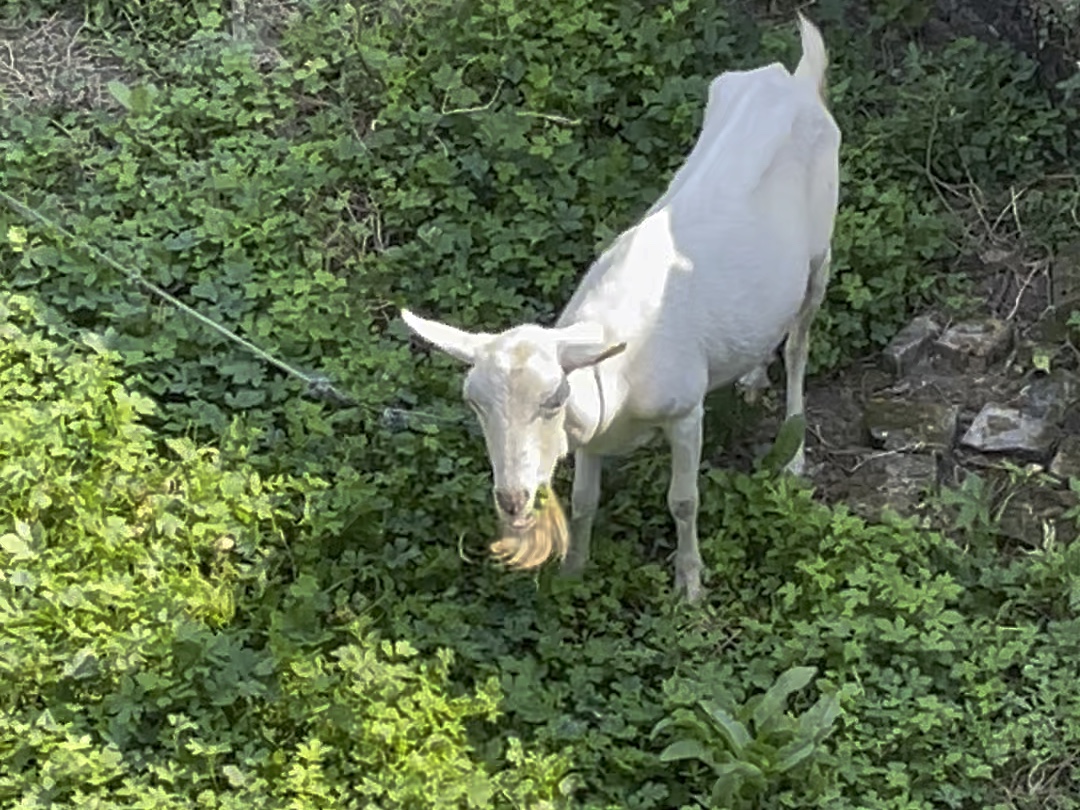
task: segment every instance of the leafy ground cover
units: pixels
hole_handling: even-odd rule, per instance
[[[772,19],[723,3],[584,2],[223,4],[100,0],[87,5],[83,34],[95,43],[59,81],[76,81],[97,53],[110,81],[80,92],[22,93],[11,79],[0,127],[2,187],[158,285],[305,371],[330,373],[357,401],[347,408],[301,398],[304,386],[154,299],[65,240],[5,210],[0,309],[0,668],[0,796],[5,806],[110,807],[808,807],[1080,807],[1080,546],[1048,535],[1019,552],[984,522],[952,535],[900,520],[870,525],[787,480],[712,470],[702,482],[702,551],[710,570],[708,603],[693,611],[671,600],[664,454],[642,454],[610,475],[593,571],[583,584],[505,574],[483,556],[493,529],[484,452],[458,399],[456,368],[412,349],[394,314],[400,303],[493,329],[525,316],[548,322],[595,251],[654,200],[692,141],[707,80],[720,70],[794,58],[797,46],[789,11]],[[881,345],[920,302],[966,292],[954,268],[979,240],[1015,236],[1050,255],[1075,235],[1075,97],[1039,86],[1034,63],[1006,48],[963,39],[930,50],[909,37],[923,4],[877,2],[853,20],[825,2],[817,15],[834,55],[830,97],[846,139],[833,287],[815,336],[814,368],[826,371]],[[13,30],[73,16],[63,3],[0,4]]]

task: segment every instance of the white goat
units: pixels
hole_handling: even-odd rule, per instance
[[[638,224],[622,234],[592,265],[553,329],[527,323],[496,334],[470,333],[402,310],[404,321],[419,336],[471,366],[464,383],[464,396],[481,421],[493,470],[495,503],[504,525],[524,529],[533,519],[537,489],[549,485],[557,462],[571,450],[575,453],[570,547],[562,566],[563,573],[580,573],[588,560],[592,526],[600,495],[601,457],[638,448],[656,428],[664,430],[673,454],[667,502],[677,528],[676,587],[692,602],[701,596],[701,563],[697,536],[698,478],[702,447],[703,399],[709,391],[741,379],[753,381],[786,336],[787,415],[802,414],[809,330],[826,290],[832,230],[837,206],[840,133],[822,98],[827,55],[819,30],[800,14],[798,19],[803,53],[794,75],[777,63],[753,70],[725,72],[711,82],[700,138],[665,192]],[[788,470],[801,474],[805,456],[801,445]]]

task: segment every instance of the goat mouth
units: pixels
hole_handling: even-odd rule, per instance
[[[569,535],[565,516],[558,500],[550,490],[546,489],[539,493],[532,507],[523,515],[512,518],[499,510],[503,526],[503,537],[490,545],[490,549],[497,559],[511,568],[529,570],[537,567],[553,556],[565,559],[569,545]]]
[[[527,514],[520,517],[510,518],[504,515],[502,517],[502,521],[506,529],[510,530],[516,533],[529,531],[536,525],[537,517],[535,510],[530,510]]]

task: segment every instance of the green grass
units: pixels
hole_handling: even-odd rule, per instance
[[[605,497],[592,568],[581,584],[503,572],[486,555],[495,530],[485,449],[460,401],[456,366],[412,351],[395,309],[403,303],[465,325],[499,329],[520,318],[550,319],[598,248],[645,210],[690,147],[711,75],[796,55],[794,24],[757,21],[724,4],[592,2],[390,5],[315,2],[283,26],[275,52],[228,37],[228,7],[101,0],[90,5],[88,32],[107,38],[132,82],[112,87],[113,107],[44,110],[12,100],[0,115],[0,185],[157,284],[304,371],[331,374],[359,403],[342,409],[302,398],[303,386],[157,301],[42,228],[0,211],[0,402],[0,805],[33,807],[692,807],[1029,808],[1078,807],[1080,548],[1061,539],[1010,553],[988,521],[970,521],[953,537],[897,520],[873,526],[770,474],[710,473],[702,478],[701,546],[708,571],[706,604],[691,610],[671,596],[672,529],[664,503],[667,456],[642,453]],[[1076,187],[1041,179],[1075,162],[1075,114],[1035,85],[1031,64],[1009,51],[960,40],[935,53],[907,45],[896,22],[919,4],[878,3],[869,32],[818,16],[833,53],[831,100],[845,137],[834,281],[814,341],[814,368],[828,370],[881,345],[922,301],[960,288],[948,268],[971,245],[940,184],[976,184],[989,199],[1029,183],[1016,211],[1033,243],[1052,251],[1071,238]],[[384,408],[419,409],[401,424]]]

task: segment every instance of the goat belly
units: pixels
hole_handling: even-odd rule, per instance
[[[761,328],[764,324],[760,322],[730,333],[722,339],[713,340],[707,349],[708,363],[708,390],[712,391],[734,381],[768,361],[773,355],[785,336],[787,327],[766,329]],[[795,306],[792,316],[798,311]]]

